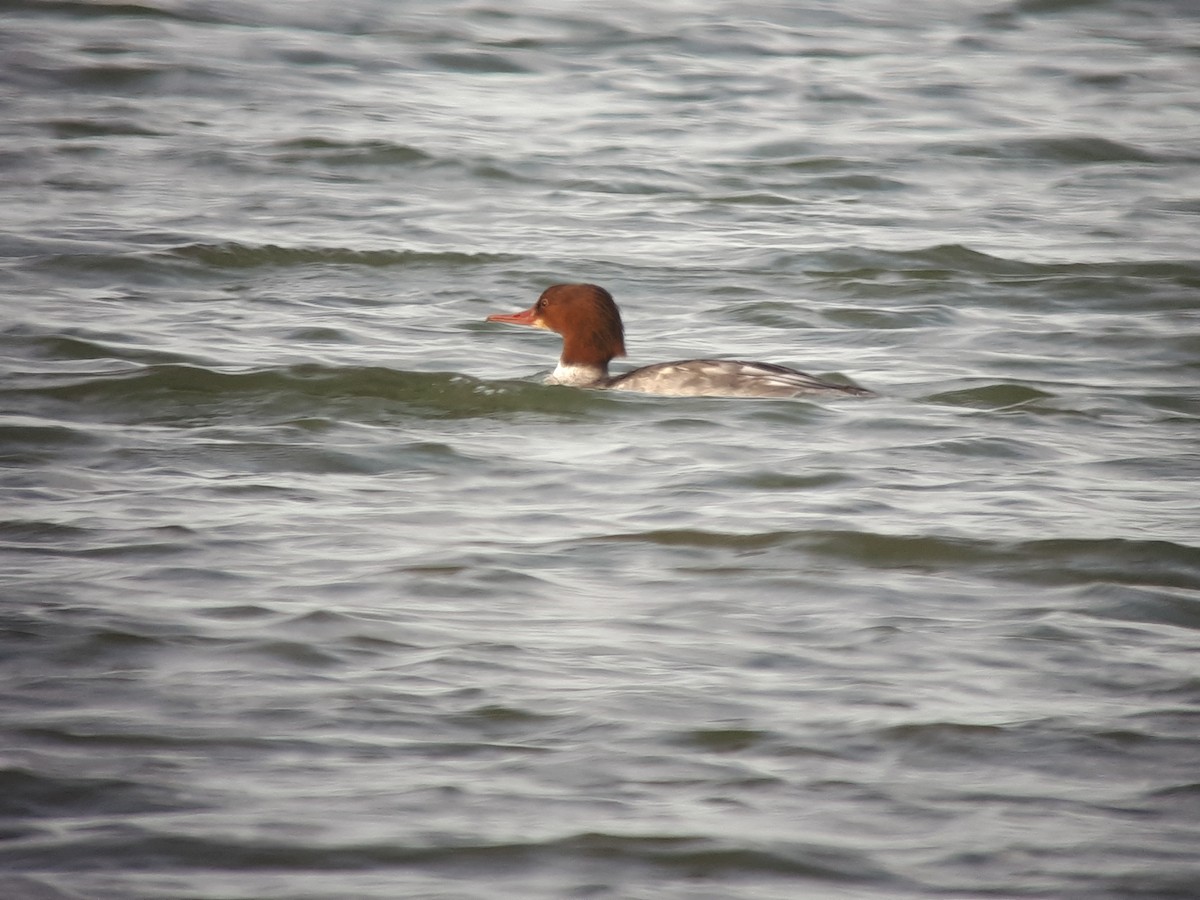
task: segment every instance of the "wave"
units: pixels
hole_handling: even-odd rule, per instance
[[[434,157],[414,147],[385,140],[372,140],[352,142],[335,141],[322,138],[297,138],[276,143],[276,159],[282,162],[304,162],[315,161],[330,165],[399,165],[432,161]]]
[[[809,554],[869,568],[902,567],[911,571],[935,572],[948,568],[981,570],[1034,583],[1053,585],[1105,583],[1155,586],[1200,592],[1200,547],[1163,540],[1111,538],[1063,538],[1008,541],[933,535],[902,535],[840,530],[780,531],[753,533],[734,533],[687,529],[663,529],[604,535],[591,539],[598,542],[635,543],[706,550],[726,550],[745,555],[773,551],[805,551]]]
[[[0,11],[11,13],[62,14],[75,18],[148,18],[192,22],[206,22],[215,20],[185,14],[179,11],[166,8],[160,4],[141,4],[132,2],[118,3],[97,3],[90,0],[3,0],[0,4]]]
[[[123,779],[68,776],[52,776],[22,767],[0,768],[0,794],[5,797],[3,805],[6,816],[20,816],[120,814],[177,810],[181,808],[165,791],[157,791],[146,784]]]
[[[196,365],[173,363],[144,366],[118,373],[60,378],[48,383],[11,388],[5,393],[11,398],[45,399],[77,405],[84,409],[159,423],[175,420],[194,421],[197,417],[240,419],[247,417],[316,416],[370,420],[400,411],[420,411],[442,417],[501,415],[521,411],[575,416],[615,401],[593,393],[526,382],[493,382],[455,373],[420,373],[376,367],[343,367],[309,364],[238,371],[227,371]]]
[[[208,867],[213,859],[222,859],[226,868],[249,871],[300,866],[309,872],[369,870],[393,866],[450,867],[455,870],[511,872],[514,867],[601,862],[607,866],[649,866],[692,879],[772,875],[858,881],[888,877],[867,853],[839,846],[783,840],[734,844],[700,835],[582,832],[544,840],[510,841],[465,840],[449,844],[406,844],[394,841],[315,845],[299,841],[259,839],[230,840],[130,826],[81,836],[71,842],[70,862],[65,862],[59,842],[49,841],[25,848],[21,858],[27,867],[54,866],[56,871],[85,871],[117,856],[136,868],[139,857],[157,868]]]
[[[1200,264],[1193,260],[1134,260],[1097,263],[1044,263],[1004,257],[979,251],[961,244],[938,244],[906,250],[898,250],[851,246],[828,250],[805,256],[810,262],[814,260],[826,268],[809,270],[811,274],[844,274],[848,272],[907,273],[914,269],[928,270],[931,275],[958,271],[997,276],[1041,276],[1085,273],[1094,276],[1118,277],[1123,276],[1187,279],[1186,284],[1193,286],[1200,282]]]
[[[330,264],[379,267],[407,266],[456,267],[507,261],[514,258],[503,254],[416,251],[412,250],[359,250],[343,247],[288,247],[271,244],[259,245],[231,241],[220,243],[192,243],[166,251],[173,256],[196,261],[215,268],[236,269],[270,266],[279,267],[297,267],[315,264]]]
[[[1069,135],[1019,138],[989,142],[959,142],[950,144],[936,145],[936,152],[951,155],[1022,161],[1050,162],[1066,164],[1195,162],[1195,156],[1174,154],[1152,153],[1134,145],[1095,135]]]

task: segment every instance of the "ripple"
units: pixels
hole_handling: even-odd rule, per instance
[[[423,266],[436,267],[486,264],[511,259],[508,255],[498,254],[450,252],[432,252],[405,250],[358,250],[341,247],[284,247],[276,245],[250,245],[233,242],[219,244],[192,244],[176,248],[169,253],[181,258],[199,261],[209,266],[222,269],[236,269],[262,267],[298,267],[323,264],[380,267],[412,267]]]
[[[425,54],[423,58],[430,68],[455,72],[497,74],[527,74],[530,70],[515,59],[511,53],[479,51],[470,52],[462,51],[442,51]]]
[[[754,748],[771,741],[774,736],[767,732],[757,730],[740,728],[721,728],[717,729],[700,729],[688,732],[678,739],[681,744],[704,751],[720,753],[735,753]]]
[[[1134,162],[1144,163],[1175,161],[1168,155],[1151,153],[1133,145],[1098,136],[1066,136],[1016,139],[984,144],[959,144],[940,148],[939,152],[947,152],[955,155],[1028,161],[1036,160],[1068,164],[1088,164]]]
[[[603,535],[589,540],[599,543],[630,543],[746,554],[803,550],[817,556],[853,562],[870,567],[895,565],[918,570],[969,569],[1008,573],[1006,577],[1050,584],[1091,584],[1101,581],[1200,590],[1200,549],[1167,541],[1115,539],[1059,539],[1023,541],[989,540],[955,537],[813,530],[752,533],[715,532],[691,529],[669,529]]]
[[[47,384],[9,390],[9,397],[38,397],[105,408],[112,412],[124,408],[142,421],[179,419],[192,420],[200,414],[233,420],[248,414],[311,418],[321,412],[375,418],[382,409],[380,403],[435,410],[447,416],[501,415],[519,411],[577,415],[618,402],[589,392],[518,382],[489,382],[458,374],[407,372],[376,367],[333,367],[310,364],[245,371],[225,371],[194,365],[162,364],[93,377],[61,377]]]
[[[197,19],[179,12],[156,5],[137,4],[133,2],[97,4],[83,0],[50,0],[46,3],[39,0],[5,0],[3,8],[10,12],[63,13],[79,18],[112,18],[117,19],[138,18],[161,19],[184,21],[208,21],[204,19]]]
[[[116,136],[158,137],[163,135],[160,132],[129,121],[96,119],[52,119],[45,122],[44,126],[52,131],[55,136],[61,139],[69,139]]]
[[[64,450],[102,446],[104,442],[101,438],[78,427],[47,423],[27,418],[23,423],[19,421],[0,425],[0,460],[9,465],[30,466],[61,458]]]
[[[71,776],[51,777],[44,772],[20,768],[2,768],[0,772],[0,814],[7,817],[38,818],[54,816],[72,817],[79,816],[120,815],[186,809],[169,791],[156,789],[145,783],[120,779],[106,779]]]
[[[323,138],[296,138],[276,143],[275,159],[285,163],[306,162],[312,161],[335,166],[379,166],[406,165],[431,162],[433,157],[417,148],[384,140],[374,140],[354,142],[335,141]]]
[[[586,832],[549,840],[496,842],[462,841],[453,846],[425,846],[392,842],[321,845],[253,839],[235,842],[182,834],[157,834],[148,829],[131,827],[122,832],[72,839],[73,859],[56,863],[57,871],[86,871],[115,854],[137,866],[137,860],[154,861],[155,867],[188,868],[207,865],[214,858],[222,859],[222,868],[252,872],[268,868],[303,866],[309,872],[366,870],[380,867],[417,866],[452,872],[505,873],[517,868],[581,865],[590,861],[612,866],[651,866],[663,876],[696,879],[746,878],[765,875],[803,877],[855,882],[884,878],[886,873],[865,855],[831,845],[777,842],[760,846],[738,846],[700,836],[644,835]],[[31,842],[21,854],[26,866],[41,866],[61,852],[55,841]]]
[[[979,409],[1000,410],[1017,408],[1053,398],[1053,394],[1026,385],[1007,383],[1005,384],[992,384],[930,395],[925,398],[928,402]]]

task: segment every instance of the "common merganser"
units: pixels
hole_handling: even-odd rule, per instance
[[[872,392],[855,386],[829,382],[790,368],[767,363],[717,359],[696,359],[648,365],[617,376],[608,375],[608,363],[615,357],[625,356],[623,323],[617,306],[608,290],[593,284],[557,284],[546,289],[531,308],[514,314],[492,314],[486,320],[544,328],[563,336],[563,349],[555,371],[545,380],[551,384],[641,392],[665,396],[792,397],[819,394],[850,396],[872,396]]]

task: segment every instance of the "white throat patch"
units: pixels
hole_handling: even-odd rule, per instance
[[[592,365],[571,365],[563,364],[560,360],[553,373],[546,379],[546,383],[576,386],[586,386],[593,385],[605,379],[606,373],[603,368]]]

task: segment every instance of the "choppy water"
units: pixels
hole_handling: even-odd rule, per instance
[[[7,898],[660,898],[1195,897],[1200,879],[1200,388],[1200,16],[1191,3],[1056,0],[824,3],[79,2],[0,2],[2,331],[0,729],[0,894]],[[725,353],[849,376],[883,396],[851,402],[660,399],[543,386],[558,340],[482,321],[526,306],[550,282],[604,283],[624,306],[632,364]]]

